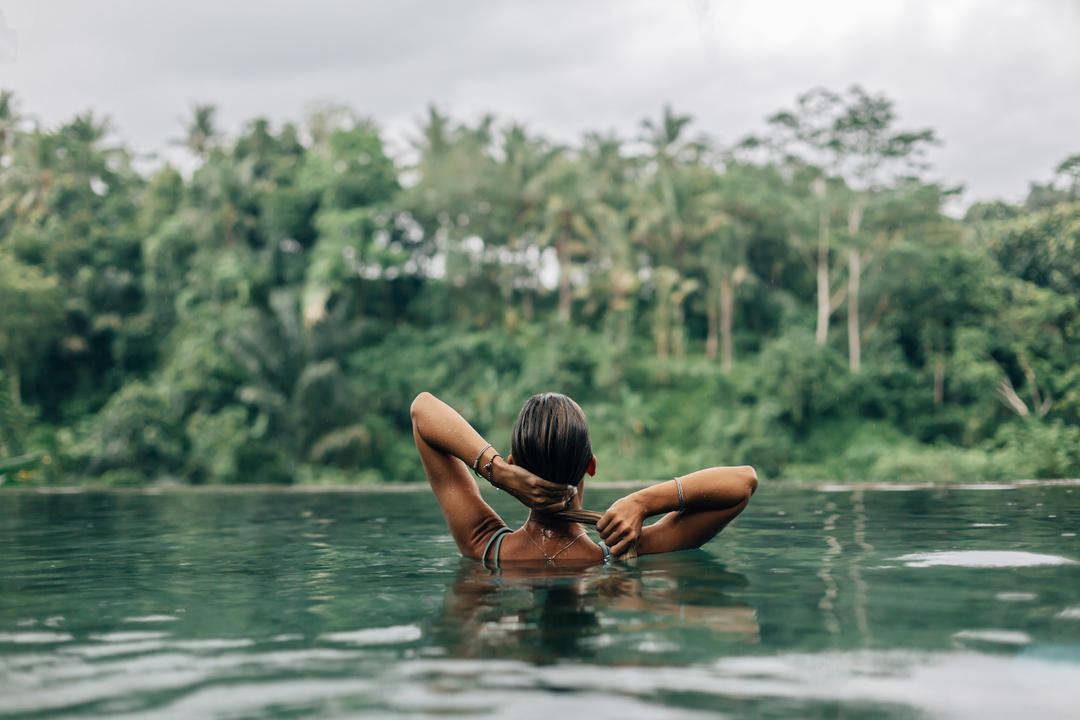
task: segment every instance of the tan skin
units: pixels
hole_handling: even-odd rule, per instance
[[[639,490],[613,502],[596,526],[598,533],[617,558],[633,548],[641,555],[697,548],[715,536],[745,508],[757,486],[756,472],[749,466],[708,468],[680,477],[686,509],[680,513],[677,483],[670,480]],[[458,547],[463,556],[478,559],[492,535],[506,525],[484,500],[469,468],[487,443],[462,416],[433,395],[425,392],[417,396],[411,407],[414,437],[427,477]],[[603,561],[602,550],[586,536],[582,525],[553,517],[551,511],[581,508],[582,494],[577,487],[549,482],[516,465],[511,456],[503,460],[492,447],[481,453],[480,468],[491,462],[491,484],[511,494],[531,510],[524,526],[503,539],[499,562],[545,562],[545,556],[556,556],[559,564],[589,564]],[[596,473],[596,457],[591,458],[585,474],[592,476]],[[663,514],[661,520],[644,527],[646,518]]]

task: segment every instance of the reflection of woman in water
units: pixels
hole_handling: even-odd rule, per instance
[[[658,634],[675,638],[686,632],[693,633],[683,649],[691,654],[695,645],[715,650],[717,643],[739,645],[759,642],[759,630],[755,611],[738,597],[749,582],[745,576],[728,571],[704,550],[674,556],[646,558],[635,567],[617,565],[605,570],[595,567],[552,567],[511,563],[494,577],[475,562],[463,559],[448,593],[446,608],[430,628],[433,640],[455,657],[524,659],[536,663],[551,663],[561,659],[594,657],[605,648],[631,663],[636,653],[622,654]],[[609,635],[616,626],[620,632]]]
[[[501,563],[539,563],[582,566],[633,553],[640,555],[695,548],[710,540],[745,508],[758,483],[752,467],[714,467],[682,476],[636,491],[614,502],[595,525],[603,541],[598,545],[589,539],[580,523],[562,513],[581,509],[583,477],[595,474],[596,466],[585,417],[579,406],[568,397],[551,392],[531,397],[522,409],[511,435],[511,453],[504,459],[457,412],[429,393],[420,393],[411,408],[415,441],[426,473],[460,553],[497,569]],[[524,525],[513,532],[484,501],[468,470],[469,466],[494,486],[508,492],[532,510]],[[658,522],[643,528],[645,518],[663,514]]]
[[[531,573],[523,566],[511,565],[494,577],[474,562],[463,559],[448,593],[445,612],[434,624],[432,638],[456,657],[527,659],[541,664],[562,658],[588,655],[588,639],[602,633],[595,600],[586,589],[587,574],[596,571],[585,568],[534,568]]]

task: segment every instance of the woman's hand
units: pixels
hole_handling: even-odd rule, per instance
[[[529,508],[545,512],[555,512],[567,508],[576,493],[577,487],[553,483],[540,477],[519,466],[506,463],[500,456],[494,462],[491,483],[497,488],[505,491],[513,496]]]
[[[647,509],[644,504],[631,495],[614,502],[595,526],[613,555],[619,557],[635,546],[641,536],[643,523],[647,515]]]

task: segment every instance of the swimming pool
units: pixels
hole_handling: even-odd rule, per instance
[[[908,487],[764,483],[745,514],[702,550],[642,558],[633,566],[551,574],[487,574],[474,562],[460,559],[427,489],[345,492],[172,491],[157,493],[0,493],[0,717],[262,718],[337,717],[593,718],[794,717],[1078,717],[1080,685],[1080,483]],[[493,492],[489,499],[513,524],[525,518],[512,499]],[[590,490],[585,506],[601,508],[626,490]]]

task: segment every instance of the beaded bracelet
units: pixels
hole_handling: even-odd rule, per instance
[[[501,458],[501,456],[497,453],[492,456],[491,460],[483,468],[489,473],[487,479],[489,483],[493,485],[493,465],[495,458]]]

